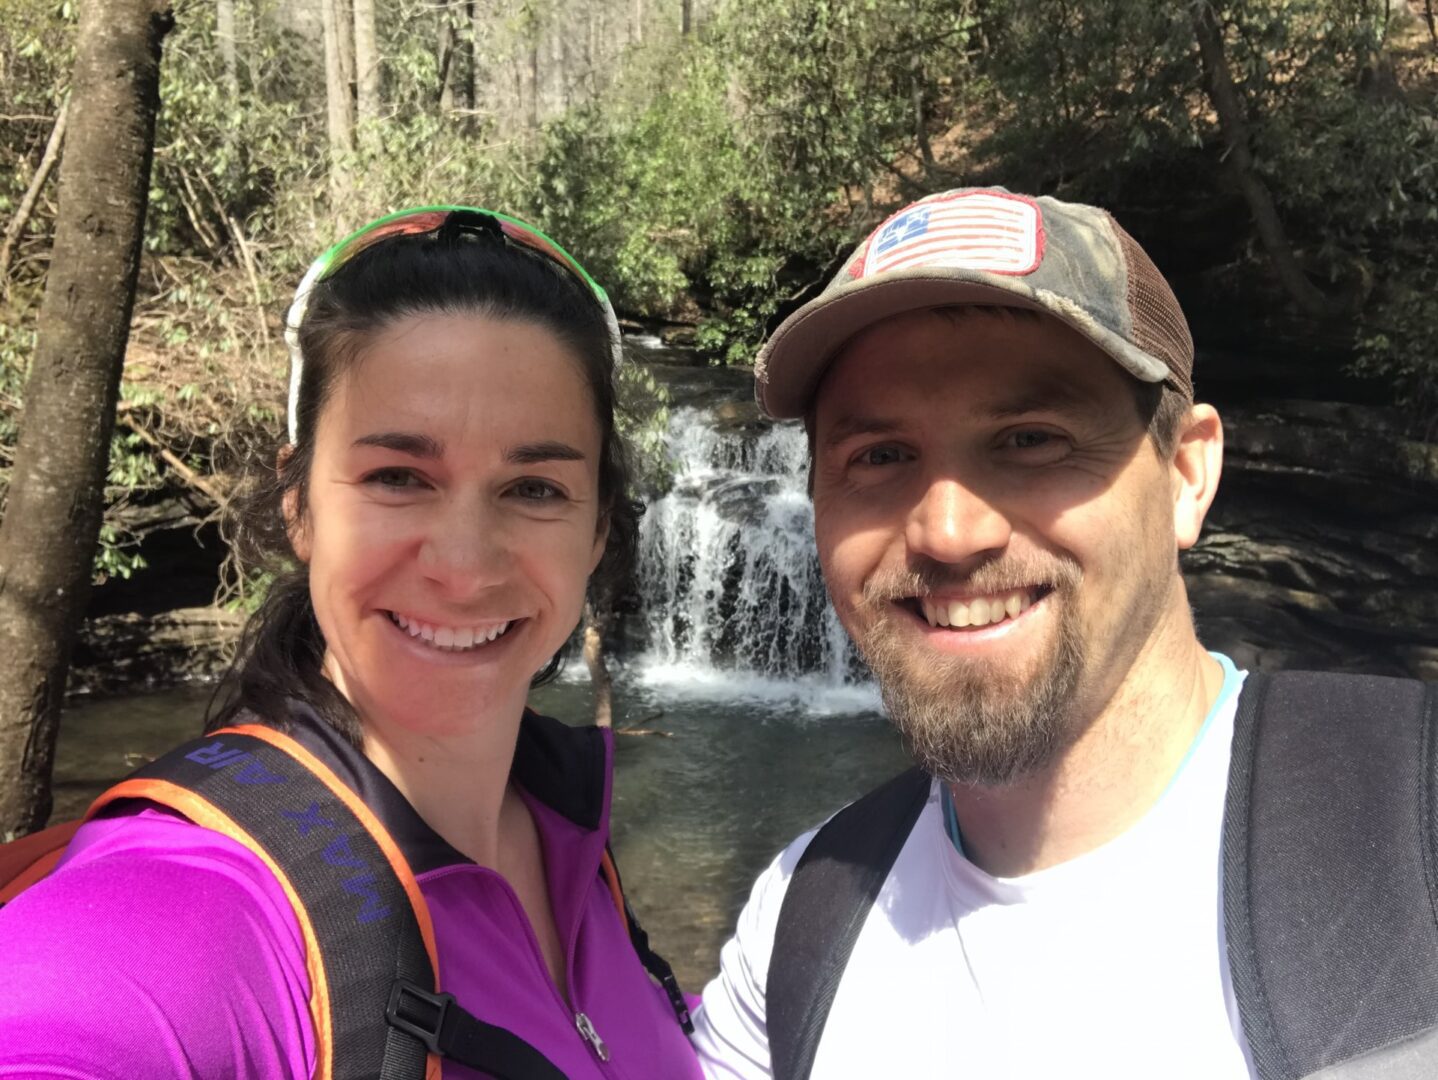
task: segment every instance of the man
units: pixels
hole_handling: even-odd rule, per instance
[[[1225,806],[1242,673],[1197,640],[1177,556],[1196,542],[1220,477],[1223,427],[1213,407],[1193,403],[1191,335],[1172,292],[1143,250],[1101,209],[974,188],[929,197],[902,210],[870,234],[826,291],[786,320],[762,351],[756,369],[759,403],[774,418],[803,418],[810,441],[816,540],[832,604],[877,677],[888,713],[929,778],[876,880],[872,907],[858,906],[848,963],[818,949],[839,985],[826,1016],[806,1001],[776,1000],[775,934],[785,896],[812,832],[785,851],[758,881],[697,1018],[697,1042],[710,1077],[769,1077],[776,1010],[799,1011],[814,1064],[773,1073],[818,1077],[1189,1078],[1209,1080],[1300,1074],[1256,1063],[1227,953],[1222,898]],[[788,935],[827,900],[811,890],[808,910],[785,914]],[[1377,1046],[1412,1033],[1398,1029],[1367,1040]]]

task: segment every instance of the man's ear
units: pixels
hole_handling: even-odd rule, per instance
[[[1223,436],[1222,422],[1216,410],[1211,405],[1195,403],[1179,434],[1172,464],[1175,532],[1179,549],[1185,550],[1197,543],[1203,522],[1217,491],[1222,468]]]
[[[282,512],[284,517],[286,533],[293,551],[298,559],[303,563],[309,563],[311,551],[307,526],[300,508],[298,489],[292,486],[285,491],[282,502]],[[282,472],[295,450],[293,444],[286,443],[280,450],[277,459],[277,470]]]

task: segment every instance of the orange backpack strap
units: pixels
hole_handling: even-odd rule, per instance
[[[143,799],[174,809],[193,822],[227,836],[249,849],[267,866],[289,898],[304,937],[311,988],[310,1008],[316,1037],[316,1079],[353,1080],[376,1075],[439,1079],[439,1058],[422,1039],[386,1021],[394,985],[403,982],[438,991],[437,964],[430,916],[411,870],[395,842],[374,815],[334,772],[295,740],[264,725],[248,725],[223,730],[178,747],[105,792],[88,810],[87,819],[118,800]]]
[[[21,892],[50,873],[58,862],[70,840],[82,822],[74,820],[55,825],[0,846],[0,904],[10,901]]]
[[[176,749],[103,794],[89,810],[90,816],[119,799],[145,799],[175,809],[194,822],[235,839],[263,861],[288,896],[305,939],[316,1047],[317,1080],[358,1080],[364,1078],[440,1080],[442,1057],[502,1080],[564,1080],[564,1075],[540,1051],[509,1031],[476,1018],[440,989],[436,949],[429,911],[406,857],[372,810],[326,764],[293,738],[261,724],[221,730]]]

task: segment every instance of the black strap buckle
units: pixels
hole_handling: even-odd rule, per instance
[[[385,1016],[390,1025],[421,1040],[431,1054],[442,1054],[439,1042],[449,1008],[455,1004],[454,995],[447,993],[434,993],[399,979],[393,984]]]

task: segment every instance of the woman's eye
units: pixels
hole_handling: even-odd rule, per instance
[[[417,486],[419,481],[412,471],[402,468],[386,468],[373,471],[365,477],[365,481],[389,489],[402,489]]]
[[[536,501],[544,501],[562,497],[562,492],[554,485],[546,481],[535,479],[527,479],[517,482],[512,489],[513,493],[522,499]]]

